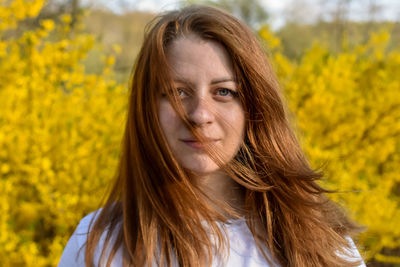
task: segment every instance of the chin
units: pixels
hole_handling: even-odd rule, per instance
[[[216,164],[210,159],[208,159],[210,160],[198,162],[200,161],[194,162],[182,162],[182,165],[183,167],[196,175],[202,176],[210,174],[220,170],[220,167]]]

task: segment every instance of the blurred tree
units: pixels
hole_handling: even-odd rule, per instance
[[[345,29],[347,28],[347,23],[349,18],[350,6],[352,1],[350,0],[338,0],[336,3],[336,7],[333,13],[334,32],[333,32],[335,36],[335,50],[338,51],[342,45],[342,41],[344,37],[345,33]]]
[[[296,22],[288,22],[275,33],[281,40],[284,54],[291,59],[300,59],[306,50],[307,50],[316,42],[328,47],[330,52],[335,53],[340,53],[343,49],[352,48],[358,45],[366,43],[370,37],[370,34],[384,29],[388,30],[391,36],[388,45],[388,51],[391,51],[398,46],[400,39],[400,22],[385,22],[377,21],[372,23],[370,22],[358,22],[350,21],[346,22],[344,34],[339,46],[337,43],[337,37],[334,33],[337,25],[335,22],[324,21],[322,20],[312,24],[307,24]]]
[[[329,47],[330,51],[336,53],[341,52],[345,46],[365,43],[369,40],[371,32],[376,32],[383,28],[390,29],[393,37],[390,41],[388,50],[392,49],[398,41],[399,24],[395,21],[390,27],[389,23],[385,23],[384,10],[389,8],[389,5],[385,6],[382,1],[370,0],[333,0],[329,1],[293,0],[286,5],[284,11],[285,25],[276,33],[281,37],[284,48],[284,53],[291,58],[300,58],[304,51],[311,46],[314,41],[322,42]],[[393,8],[393,3],[390,8]]]
[[[77,21],[79,10],[79,1],[77,0],[70,0],[69,3],[71,11],[71,28],[72,26],[73,28]]]
[[[126,83],[129,77],[132,66],[141,45],[144,34],[145,25],[156,15],[147,12],[131,11],[121,15],[115,14],[106,10],[91,10],[88,16],[84,17],[84,21],[87,31],[95,35],[104,47],[104,50],[108,52],[112,52],[116,49],[121,50],[120,54],[116,55],[116,62],[114,68],[116,72],[116,79],[122,83]],[[87,66],[93,73],[97,73],[102,70],[100,57],[101,59],[100,51],[90,51],[88,57]]]
[[[375,21],[379,15],[382,11],[383,6],[380,4],[378,4],[376,0],[369,0],[368,9],[368,21]]]
[[[382,5],[378,4],[375,0],[369,0],[368,8],[368,12],[367,25],[365,32],[363,33],[364,39],[365,40],[367,40],[369,36],[368,37],[368,33],[372,31],[375,23],[376,23],[377,19],[382,12]]]
[[[314,21],[317,15],[317,10],[318,10],[317,6],[310,4],[308,0],[293,0],[287,4],[284,8],[283,11],[283,15],[286,23],[290,23],[292,24],[296,23],[300,24],[311,23]]]

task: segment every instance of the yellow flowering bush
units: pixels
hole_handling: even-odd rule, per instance
[[[40,0],[24,1],[20,0],[8,1],[1,0],[0,13],[0,212],[0,266],[56,266],[66,242],[82,216],[98,207],[99,201],[104,194],[105,185],[114,175],[123,128],[126,105],[126,93],[124,88],[113,81],[111,68],[113,61],[112,57],[104,57],[104,70],[99,74],[87,74],[83,62],[89,50],[96,46],[94,38],[79,31],[70,29],[71,16],[63,15],[59,24],[51,20],[41,21],[39,27],[23,32],[15,30],[24,20],[36,17],[45,1]]]
[[[360,245],[366,248],[365,258],[388,263],[400,263],[400,255],[386,255],[381,251],[400,251],[400,177],[399,173],[400,161],[400,50],[388,51],[386,49],[390,36],[386,31],[372,34],[369,42],[350,50],[345,45],[342,52],[334,55],[322,46],[315,45],[304,55],[299,63],[293,63],[282,55],[279,43],[266,26],[260,30],[260,36],[272,50],[270,56],[276,69],[289,104],[289,109],[294,116],[294,120],[302,144],[311,161],[312,166],[322,169],[326,175],[325,186],[340,192],[329,195],[335,200],[344,205],[355,220],[367,228],[360,238]]]
[[[70,28],[71,17],[64,14],[57,23],[51,20],[40,21],[40,26],[20,33],[17,27],[26,20],[36,18],[45,0],[0,0],[0,236],[0,266],[55,266],[70,235],[83,215],[98,208],[99,201],[104,195],[105,186],[115,173],[125,117],[127,95],[125,88],[114,81],[112,69],[114,57],[104,56],[100,73],[91,74],[86,70],[84,61],[89,52],[97,46],[93,37],[82,32],[79,25],[74,29]],[[351,49],[347,48],[334,55],[322,46],[313,46],[297,64],[283,56],[280,40],[273,35],[266,26],[258,32],[268,47],[288,102],[299,137],[314,167],[322,167],[326,175],[325,186],[340,191],[329,196],[345,206],[354,219],[367,227],[367,231],[361,235],[359,242],[365,247],[367,259],[391,263],[400,263],[400,258],[384,251],[400,249],[400,177],[397,173],[400,163],[400,51],[385,51],[389,36],[386,32],[373,34],[367,44]]]

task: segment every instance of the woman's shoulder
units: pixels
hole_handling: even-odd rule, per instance
[[[359,266],[360,267],[364,267],[366,266],[358,249],[353,240],[350,236],[346,236],[346,240],[347,240],[349,244],[349,248],[347,249],[345,249],[347,253],[346,254],[348,255],[341,255],[342,257],[347,259],[351,261],[359,261],[361,262]]]
[[[254,237],[247,225],[244,219],[232,220],[225,227],[229,240],[229,247],[230,251],[226,266],[280,266],[277,261],[273,259],[269,250],[266,246],[263,246],[263,251],[270,260],[266,260],[256,244]],[[345,236],[349,246],[343,249],[343,253],[338,252],[339,256],[353,262],[359,261],[360,263],[359,267],[364,267],[366,266],[353,240],[350,236]]]
[[[59,263],[57,267],[78,266],[85,266],[84,260],[85,248],[87,236],[96,219],[102,210],[100,209],[92,212],[82,218],[79,223],[75,230],[71,236],[66,246],[65,247]]]
[[[73,235],[77,235],[79,240],[84,241],[83,244],[86,240],[87,235],[92,228],[94,223],[98,217],[102,209],[101,207],[100,209],[99,209],[88,214],[81,219]]]

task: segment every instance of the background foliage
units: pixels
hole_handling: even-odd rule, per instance
[[[359,244],[366,249],[365,254],[367,259],[395,264],[400,262],[400,182],[398,171],[400,159],[400,51],[393,49],[390,53],[386,50],[390,37],[387,30],[371,34],[369,41],[352,49],[346,49],[346,42],[341,53],[331,54],[326,48],[316,45],[306,52],[298,63],[291,62],[281,54],[280,41],[269,32],[268,27],[260,29],[261,36],[272,50],[271,56],[288,100],[289,108],[294,115],[293,121],[297,124],[300,139],[314,167],[321,167],[326,175],[325,186],[340,192],[329,195],[335,200],[345,206],[356,221],[367,227],[367,231],[360,236]]]
[[[94,36],[85,33],[84,28],[68,14],[49,19],[37,17],[45,1],[0,0],[0,222],[0,257],[2,266],[55,266],[70,235],[83,215],[97,208],[108,182],[114,175],[125,116],[127,85],[116,81],[113,70],[114,56],[122,59],[117,46],[102,47]],[[355,45],[344,39],[338,51],[317,43],[300,55],[288,57],[282,42],[264,25],[258,32],[276,69],[289,104],[293,122],[298,131],[300,140],[314,167],[322,167],[326,175],[325,186],[341,191],[330,196],[345,206],[354,219],[368,228],[360,237],[359,243],[365,250],[365,256],[372,266],[379,266],[400,264],[400,177],[397,172],[400,160],[400,52],[391,46],[391,25],[386,23],[384,29],[371,35],[366,43]],[[26,24],[35,26],[20,30]]]
[[[87,74],[82,61],[91,49],[95,48],[94,38],[81,32],[79,24],[71,29],[71,17],[67,15],[62,16],[56,25],[53,20],[44,20],[34,29],[20,33],[16,27],[25,19],[35,19],[44,1],[38,0],[28,2],[16,0],[3,3],[0,10],[0,192],[0,266],[56,266],[66,242],[82,215],[96,209],[103,194],[106,182],[113,176],[122,132],[126,98],[125,88],[116,84],[111,75],[111,68],[114,58],[103,56],[104,66],[100,74]]]

